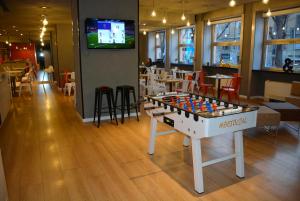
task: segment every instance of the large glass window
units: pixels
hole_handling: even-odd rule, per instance
[[[194,62],[194,55],[195,51],[194,44],[194,29],[192,26],[191,28],[187,28],[179,29],[179,52],[178,50],[179,56],[179,63],[186,64],[193,64]]]
[[[155,58],[156,60],[160,60],[164,61],[165,59],[165,32],[157,32],[155,36],[156,40],[155,38]]]
[[[213,64],[219,65],[220,64],[228,64],[232,66],[239,66],[240,64],[240,44],[241,26],[241,22],[242,21],[239,20],[235,21],[231,21],[219,23],[213,25],[213,34],[212,53]]]
[[[277,70],[281,70],[284,64],[286,59],[291,59],[295,71],[300,71],[300,13],[290,13],[292,14],[277,15],[265,18],[266,28],[266,39],[264,42],[265,51],[264,66],[265,68]]]

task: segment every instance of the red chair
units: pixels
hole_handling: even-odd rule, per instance
[[[199,85],[198,83],[199,88],[199,92],[201,91],[205,97],[209,90],[211,92],[214,97],[214,88],[212,84],[209,84],[205,83],[205,73],[204,71],[200,71],[199,74]]]
[[[231,81],[229,86],[223,87],[220,94],[220,101],[225,93],[228,97],[228,102],[232,102],[233,99],[238,101],[238,104],[240,104],[239,94],[240,88],[241,78],[239,74],[233,74],[234,77]]]

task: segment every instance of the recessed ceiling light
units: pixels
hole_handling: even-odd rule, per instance
[[[141,24],[144,26],[146,26],[146,23]]]
[[[14,26],[13,24],[12,28],[16,28],[15,24]]]
[[[49,8],[46,6],[41,6],[42,10],[43,9]]]
[[[0,33],[0,36],[2,36],[2,33]]]
[[[17,29],[14,31],[18,32],[20,30]]]
[[[23,33],[22,33],[19,35],[23,36]]]

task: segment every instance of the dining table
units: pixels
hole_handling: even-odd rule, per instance
[[[217,83],[217,98],[221,97],[220,96],[221,88],[221,80],[224,79],[232,79],[233,77],[233,76],[221,74],[217,74],[213,75],[206,76],[206,77],[211,79],[215,79]]]
[[[182,79],[170,78],[167,78],[163,79],[156,79],[156,81],[162,83],[169,84],[169,91],[172,92],[173,90],[173,86],[175,83],[179,83],[183,80]]]
[[[178,76],[182,79],[186,79],[185,78],[187,74],[192,74],[193,72],[194,71],[181,70],[177,70],[175,71],[177,75],[178,74],[180,75]]]

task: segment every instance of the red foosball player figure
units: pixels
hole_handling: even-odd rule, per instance
[[[204,104],[203,106],[202,104],[201,109],[202,112],[206,110],[206,108]]]
[[[217,105],[218,104],[214,103],[212,105],[213,110],[216,111],[217,109]]]

